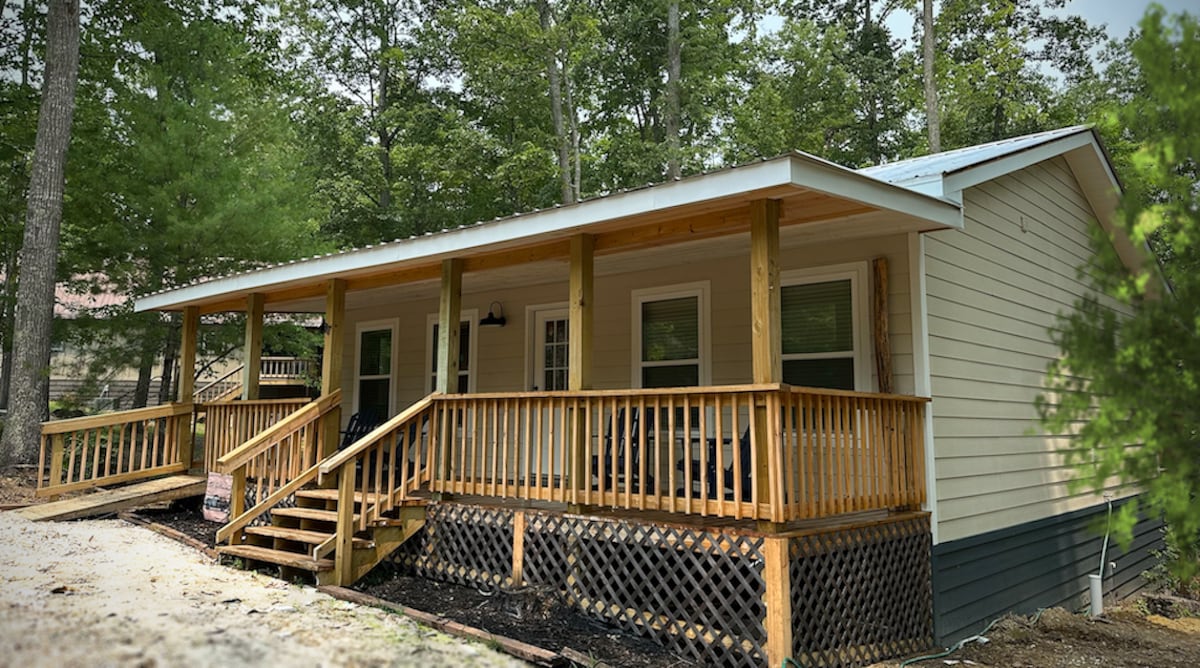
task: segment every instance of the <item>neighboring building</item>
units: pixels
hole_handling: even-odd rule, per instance
[[[425,539],[392,544],[418,572],[464,582],[535,581],[563,587],[573,605],[705,660],[751,665],[802,654],[825,665],[847,665],[966,636],[1004,612],[1083,603],[1087,573],[1097,570],[1101,541],[1085,527],[1106,508],[1100,495],[1069,492],[1060,439],[1042,434],[1034,404],[1056,350],[1048,331],[1088,288],[1076,270],[1090,259],[1089,227],[1100,221],[1131,269],[1151,260],[1115,230],[1118,181],[1094,131],[1073,127],[856,171],[799,153],[546,210],[214,279],[138,298],[135,308],[197,314],[264,304],[267,311],[325,313],[324,398],[286,426],[294,432],[340,406],[342,424],[364,412],[396,418],[346,447],[321,475],[359,474],[360,491],[389,456],[408,473],[388,492],[387,508],[432,492],[455,493],[430,506]],[[1121,596],[1138,588],[1160,525],[1144,521],[1128,554],[1109,549],[1117,568],[1105,574],[1106,590]],[[338,552],[335,580],[353,580],[361,564]],[[234,526],[235,551],[264,534]],[[332,502],[328,488],[308,495]],[[339,527],[338,546],[352,547]],[[313,571],[336,567],[313,560]]]

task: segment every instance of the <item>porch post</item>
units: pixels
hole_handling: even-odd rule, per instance
[[[460,338],[462,263],[461,259],[449,259],[442,262],[442,270],[439,313],[439,328],[437,356],[438,368],[436,383],[436,391],[445,394],[457,393],[458,386]]]
[[[247,296],[246,318],[244,342],[244,361],[242,377],[242,400],[248,400],[259,399],[261,366],[264,295],[260,293],[252,293]]]
[[[752,379],[755,384],[776,384],[782,381],[781,295],[779,281],[779,201],[763,199],[750,202],[751,246],[750,250],[752,338]],[[759,525],[765,530],[780,529],[782,499],[775,498],[770,460],[771,448],[779,447],[779,435],[771,429],[776,421],[771,419],[767,403],[755,403],[753,424],[755,432],[753,441],[757,446],[755,479],[756,501],[771,503],[771,518]]]
[[[192,404],[195,387],[195,366],[197,354],[197,343],[199,323],[199,308],[195,306],[188,306],[183,309],[181,331],[181,342],[179,352],[178,403]],[[193,437],[191,416],[181,416],[178,423],[179,460],[190,468],[193,451]]]
[[[322,371],[321,390],[322,396],[326,396],[341,388],[344,341],[344,323],[346,282],[340,279],[332,279],[327,283],[326,296],[324,343],[322,359]],[[332,409],[324,418],[323,449],[323,456],[327,457],[336,452],[341,421],[341,406]]]
[[[592,347],[594,300],[593,280],[594,236],[581,234],[570,238],[569,298],[568,353],[568,389],[573,392],[592,389]],[[585,416],[590,409],[588,402],[577,402],[571,414],[572,427],[571,444],[571,477],[574,503],[568,505],[568,512],[583,512],[581,497],[585,496],[589,479],[587,464],[587,447],[590,436],[587,432]]]

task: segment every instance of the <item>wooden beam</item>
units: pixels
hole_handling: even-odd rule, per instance
[[[758,200],[751,203],[751,246],[750,250],[752,339],[752,382],[757,384],[782,382],[781,346],[781,298],[779,280],[779,206],[776,200]]]
[[[516,510],[513,514],[513,536],[511,577],[513,587],[521,587],[524,582],[523,570],[524,562],[524,537],[526,522],[526,516],[524,510]]]
[[[458,386],[461,312],[462,261],[458,259],[443,260],[440,293],[436,391],[445,394],[458,393]]]
[[[872,265],[874,279],[872,297],[873,311],[872,328],[874,336],[874,345],[876,374],[878,378],[878,392],[891,394],[894,390],[894,380],[892,368],[892,357],[890,344],[888,280],[888,262],[886,257],[880,257],[873,260]]]
[[[345,302],[346,282],[339,279],[331,279],[326,285],[326,308],[324,320],[324,343],[322,359],[322,377],[321,388],[322,396],[328,396],[341,389],[342,371],[345,338]],[[330,410],[323,420],[323,455],[328,456],[337,450],[341,411],[340,405]]]
[[[184,307],[181,326],[181,342],[179,352],[179,403],[191,406],[195,389],[195,372],[200,314],[197,306]],[[194,441],[192,420],[180,418],[178,422],[177,442],[179,446],[179,460],[184,466],[185,471],[190,468],[193,454]]]
[[[353,539],[355,531],[354,521],[355,499],[355,466],[353,462],[343,465],[338,471],[338,499],[336,529],[335,566],[335,579],[338,585],[347,586],[353,584]],[[366,508],[364,503],[364,514]]]
[[[577,235],[571,239],[570,246],[571,253],[569,283],[568,372],[568,390],[573,391],[592,389],[592,342],[594,315],[594,238],[589,235]]]
[[[246,298],[246,316],[244,342],[244,360],[242,376],[242,400],[254,400],[259,398],[261,367],[263,328],[264,295],[260,293],[249,293]]]
[[[782,537],[764,537],[763,548],[764,603],[766,611],[765,621],[767,666],[783,666],[786,658],[792,657],[793,651],[793,640],[790,573],[788,547],[789,539]]]

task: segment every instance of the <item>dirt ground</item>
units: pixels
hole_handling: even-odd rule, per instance
[[[986,635],[988,642],[969,644],[950,656],[923,661],[912,665],[921,667],[948,666],[992,668],[1194,668],[1200,665],[1200,618],[1188,617],[1174,619],[1141,613],[1135,600],[1108,610],[1104,620],[1093,620],[1081,614],[1073,614],[1059,608],[1045,610],[1035,622],[1033,617],[1009,617],[1001,620]],[[899,662],[879,663],[876,668],[894,668]]]
[[[116,520],[93,520],[64,523],[34,523],[0,511],[0,647],[4,648],[0,664],[68,668],[88,666],[228,666],[232,665],[357,666],[453,666],[513,667],[525,664],[488,648],[427,629],[401,616],[338,601],[314,590],[261,575],[218,566],[196,551],[147,530]]]
[[[0,508],[11,505],[31,504],[38,501],[33,494],[36,487],[35,471],[34,467],[22,468],[9,468],[0,470]]]

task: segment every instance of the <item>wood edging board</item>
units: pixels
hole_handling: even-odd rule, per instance
[[[526,643],[462,624],[440,615],[425,612],[387,601],[361,592],[338,586],[327,585],[316,587],[320,591],[337,599],[361,605],[378,608],[406,616],[417,622],[458,637],[481,641],[498,646],[503,651],[517,658],[542,666],[562,666],[569,665],[569,660],[558,653],[540,648]]]
[[[122,511],[117,514],[118,519],[150,530],[196,550],[215,561],[219,558],[219,553],[195,538],[168,526],[153,521],[140,515],[133,511]]]

